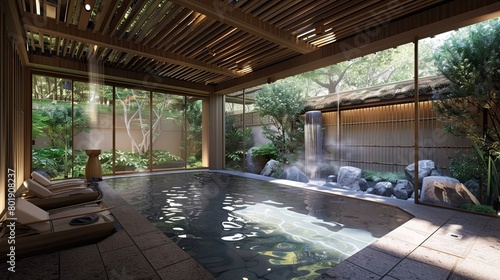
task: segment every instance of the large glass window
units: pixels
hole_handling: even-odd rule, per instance
[[[441,84],[433,93],[432,103],[426,104],[427,108],[420,106],[419,119],[419,143],[418,156],[421,164],[419,178],[420,202],[489,213],[497,213],[500,199],[499,151],[500,119],[498,115],[500,104],[494,93],[498,79],[498,54],[500,20],[497,18],[419,41],[419,81],[425,81],[425,75],[436,74],[442,78],[436,82]],[[438,159],[432,156],[437,154],[441,155]]]
[[[33,75],[33,112],[32,116],[33,132],[33,170],[44,171],[52,178],[85,177],[85,169],[88,158],[86,150],[100,150],[99,156],[102,167],[103,175],[132,172],[207,167],[202,162],[203,153],[202,106],[204,99],[126,87],[117,87],[38,75]]]
[[[151,130],[150,107],[150,92],[144,90],[120,87],[116,87],[115,102],[115,118],[116,124],[115,151],[116,155],[115,162],[115,172],[132,171],[144,171],[148,170],[150,160],[149,158],[150,138],[153,131]]]
[[[107,175],[112,174],[112,163],[111,165],[113,142],[113,108],[112,104],[113,96],[113,91],[112,87],[98,84],[81,82],[73,82],[73,134],[74,150],[73,152],[75,165],[73,175],[75,177],[85,177],[85,169],[88,158],[86,150],[100,150],[100,158],[103,162],[102,167],[103,175]]]
[[[185,157],[182,150],[183,145],[184,117],[184,103],[185,97],[176,95],[153,92],[152,113],[152,137],[153,149],[152,166],[153,170],[159,170],[175,168],[185,168]]]
[[[244,91],[241,91],[231,95],[227,99],[225,107],[225,117],[226,149],[225,154],[226,168],[234,170],[243,171],[253,173],[260,173],[266,162],[266,161],[255,162],[253,157],[248,152],[255,144],[253,128],[259,129],[261,125],[260,119],[257,113],[253,111],[253,94],[248,94]]]
[[[70,80],[44,76],[38,76],[34,75],[32,80],[33,84],[32,97],[32,134],[33,138],[32,157],[32,169],[46,172],[51,178],[68,178],[73,176],[73,143],[72,138],[73,134],[78,134],[82,132],[88,121],[88,117],[83,113],[84,109],[81,105],[72,103],[72,84]],[[73,112],[76,112],[77,119],[73,119]]]
[[[198,98],[186,98],[186,117],[185,121],[186,137],[186,143],[182,146],[186,147],[186,154],[185,154],[187,166],[189,168],[198,168],[203,166],[203,143],[202,141],[203,137],[202,133],[203,131],[202,127],[203,105],[203,100]]]

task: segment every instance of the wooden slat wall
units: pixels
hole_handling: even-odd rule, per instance
[[[11,183],[8,179],[15,179],[15,187],[18,188],[29,173],[30,163],[26,163],[25,156],[26,146],[30,145],[28,129],[25,124],[26,120],[25,108],[24,91],[27,81],[23,78],[28,75],[26,68],[22,66],[19,54],[14,46],[13,39],[8,35],[12,33],[8,29],[6,11],[0,9],[0,101],[0,182],[0,210],[5,208],[8,191],[8,184]]]
[[[331,112],[323,113],[323,122],[325,130],[325,148],[324,159],[328,164],[337,168],[344,165],[356,166],[362,169],[389,172],[403,172],[405,167],[413,162],[414,126],[413,114],[414,104],[400,104],[385,106],[340,111],[340,132],[337,126],[337,112]],[[420,104],[421,117],[419,123],[420,127],[419,138],[420,152],[419,159],[431,159],[445,172],[449,165],[449,158],[459,151],[469,151],[471,146],[469,141],[444,133],[442,125],[437,119],[436,115],[432,110],[432,104],[429,100]],[[340,134],[340,141],[337,140]]]

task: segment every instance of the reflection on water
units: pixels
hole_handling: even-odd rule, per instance
[[[209,271],[218,279],[312,279],[400,225],[410,219],[410,215],[393,207],[365,201],[268,183],[262,181],[212,172],[193,172],[125,178],[107,179],[108,183],[161,230]]]

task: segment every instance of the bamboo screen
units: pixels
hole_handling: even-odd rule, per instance
[[[327,164],[336,167],[347,165],[354,166],[362,169],[386,172],[404,172],[405,167],[414,162],[414,103],[409,103],[376,107],[347,110],[340,111],[340,117],[338,121],[338,112],[329,112],[323,113],[324,138],[325,148],[324,159]],[[471,146],[467,140],[457,138],[444,132],[442,125],[438,120],[430,101],[420,102],[419,137],[419,160],[431,159],[445,172],[449,165],[449,158],[459,151],[469,150]],[[340,121],[340,128],[336,125]]]

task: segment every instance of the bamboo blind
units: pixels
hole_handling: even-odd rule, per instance
[[[392,105],[340,111],[340,117],[338,121],[338,112],[329,112],[323,113],[323,123],[325,130],[325,149],[324,160],[330,165],[337,166],[349,165],[364,169],[386,172],[403,172],[405,167],[413,162],[414,132],[413,103]],[[454,156],[456,152],[469,150],[471,146],[467,140],[460,139],[444,132],[443,127],[432,107],[432,101],[420,102],[419,139],[419,156],[421,160],[428,159],[433,160],[443,171],[449,167],[449,158]]]

